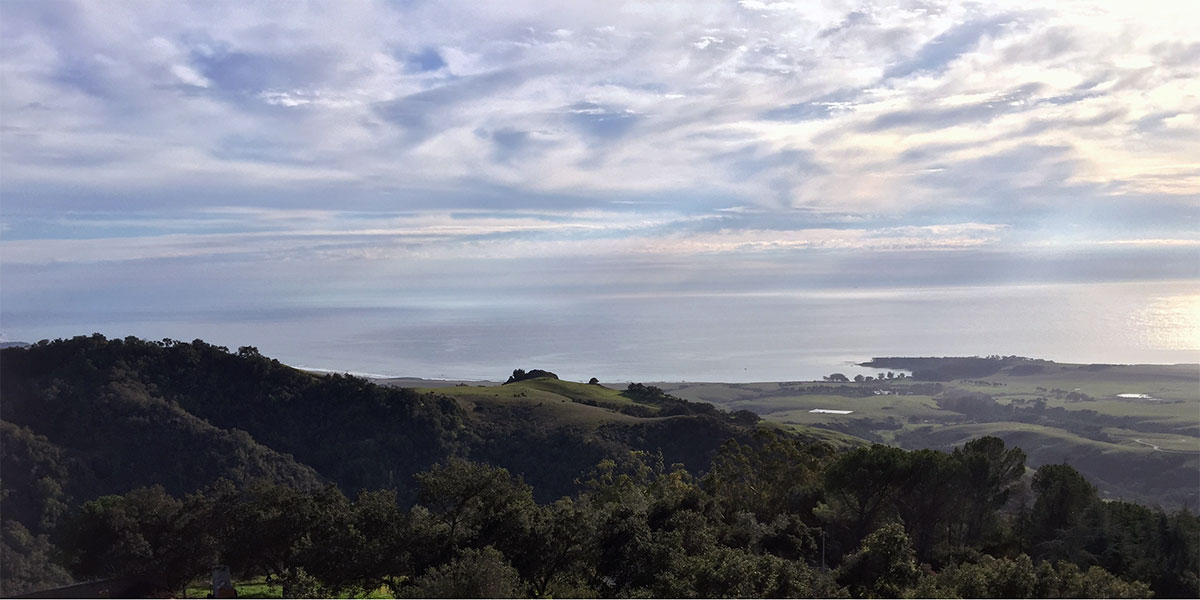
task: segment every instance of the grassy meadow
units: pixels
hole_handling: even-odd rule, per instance
[[[708,402],[729,410],[748,409],[784,427],[807,431],[824,428],[843,442],[857,438],[912,448],[926,447],[947,450],[984,435],[993,435],[1025,450],[1030,467],[1063,462],[1078,466],[1109,497],[1135,498],[1143,502],[1175,505],[1189,501],[1194,508],[1200,500],[1200,365],[1075,365],[1041,361],[1033,369],[1006,368],[988,376],[943,382],[940,393],[928,393],[928,384],[909,378],[857,383],[793,382],[736,384],[718,383],[661,383],[664,390],[685,399]],[[939,407],[939,398],[968,394],[987,397],[1001,406],[1000,414],[983,417]],[[1037,403],[1049,410],[1046,417],[1034,419],[1028,410]],[[821,408],[854,411],[846,415],[809,412]],[[1121,398],[1119,394],[1146,394],[1151,399]],[[1006,420],[1004,406],[1011,415],[1024,415],[1023,420]]]
[[[617,390],[597,385],[590,385],[558,380],[539,378],[502,385],[457,385],[450,387],[416,388],[420,391],[433,392],[451,397],[472,412],[502,409],[518,409],[530,411],[541,421],[555,425],[586,426],[594,427],[610,423],[630,423],[643,419],[618,412],[612,408],[635,404]],[[651,411],[657,408],[646,406]]]

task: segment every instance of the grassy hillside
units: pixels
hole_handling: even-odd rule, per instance
[[[729,440],[745,440],[756,427],[758,419],[749,413],[729,414],[704,403],[692,403],[662,394],[659,389],[631,386],[634,392],[560,380],[552,377],[540,377],[497,386],[457,386],[415,391],[432,393],[451,399],[467,413],[481,441],[469,453],[472,458],[502,465],[531,483],[538,498],[549,501],[576,489],[576,479],[603,460],[627,461],[629,449],[662,454],[665,464],[681,464],[695,472],[704,471],[722,444]]]
[[[622,395],[620,391],[597,385],[589,385],[549,378],[536,378],[498,386],[471,385],[431,388],[414,388],[417,392],[435,393],[452,398],[471,412],[485,412],[499,408],[522,407],[532,412],[540,423],[551,425],[587,425],[593,427],[608,423],[632,423],[638,421],[636,417],[619,411],[624,407],[639,406],[652,413],[657,412],[659,407],[636,402]]]
[[[539,388],[534,380],[502,386],[460,386],[444,388],[416,389],[420,392],[435,393],[452,398],[468,412],[485,414],[492,412],[515,409],[521,409],[532,415],[540,422],[561,426],[582,425],[594,428],[604,423],[619,422],[635,422],[637,418],[600,407],[579,403],[568,396]]]

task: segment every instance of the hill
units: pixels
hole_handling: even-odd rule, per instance
[[[655,385],[631,384],[623,389],[561,381],[550,372],[517,370],[507,384],[411,389],[295,370],[245,347],[232,351],[202,342],[111,340],[95,335],[0,351],[1,518],[0,595],[64,584],[76,579],[148,576],[146,593],[179,593],[216,563],[230,565],[237,577],[281,585],[283,595],[338,596],[389,591],[406,596],[913,596],[1195,596],[1200,520],[1184,509],[1172,513],[1124,502],[1104,502],[1094,485],[1070,465],[1047,463],[1028,473],[1025,452],[1000,438],[1008,436],[1035,455],[1056,447],[1083,448],[1073,436],[1120,435],[1107,418],[1122,426],[1159,427],[1166,436],[1187,421],[1081,411],[974,391],[1004,386],[990,380],[833,382],[683,385],[676,394]],[[1080,470],[1125,454],[1169,461],[1186,455],[1086,438]],[[1174,476],[1141,465],[1146,485],[1170,485]],[[940,450],[913,450],[855,441],[885,438],[892,444],[934,444]],[[731,411],[681,395],[718,396]],[[812,412],[810,407],[850,410],[848,414]],[[761,423],[755,410],[780,419]],[[1064,391],[1062,402],[1086,402]]]
[[[531,483],[538,499],[547,502],[578,490],[577,480],[604,459],[626,464],[632,450],[660,453],[667,464],[678,463],[700,472],[725,441],[747,437],[758,420],[641,389],[638,400],[612,389],[537,377],[498,387],[461,386],[421,390],[376,385],[353,376],[307,374],[260,355],[252,346],[233,351],[201,342],[118,340],[95,335],[0,350],[0,417],[4,460],[1,503],[7,552],[34,547],[25,537],[47,536],[69,511],[94,498],[156,484],[178,497],[225,479],[240,487],[263,481],[311,490],[332,482],[349,495],[365,489],[395,489],[408,502],[414,493],[412,475],[449,458],[460,457],[502,466]]]

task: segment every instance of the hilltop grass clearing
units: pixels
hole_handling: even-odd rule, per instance
[[[535,414],[540,421],[557,425],[584,426],[594,427],[611,423],[631,423],[645,420],[618,412],[611,407],[634,404],[631,400],[619,395],[618,391],[598,386],[540,378],[498,386],[480,386],[460,385],[451,387],[417,388],[419,392],[430,392],[451,397],[466,409],[473,412],[493,409],[514,408],[528,410]]]

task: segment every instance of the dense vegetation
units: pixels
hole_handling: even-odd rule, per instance
[[[1028,476],[1025,453],[993,437],[979,438],[949,453],[874,445],[843,450],[754,424],[758,420],[672,397],[654,386],[633,385],[623,392],[538,378],[495,389],[463,388],[457,397],[377,386],[356,378],[302,374],[243,347],[236,352],[198,342],[110,340],[94,336],[4,351],[0,358],[2,437],[3,594],[108,576],[149,572],[175,593],[218,562],[230,565],[238,577],[267,575],[290,595],[358,594],[385,586],[397,595],[433,597],[583,596],[1058,597],[1198,597],[1200,520],[1185,509],[1172,512],[1100,499],[1095,487],[1069,465],[1044,465]],[[646,411],[645,417],[604,407],[608,405]]]
[[[985,377],[995,374],[1005,369],[1017,375],[1028,375],[1041,372],[1049,361],[1016,356],[991,356],[987,357],[924,357],[918,358],[896,357],[879,357],[861,365],[878,368],[895,368],[911,370],[915,379],[931,381],[946,381]]]
[[[320,489],[331,482],[348,495],[363,489],[395,489],[406,504],[415,494],[412,476],[452,456],[504,466],[533,484],[538,501],[548,502],[577,490],[576,479],[605,458],[623,464],[631,450],[661,450],[668,459],[701,471],[726,439],[749,436],[750,430],[720,410],[663,418],[647,405],[648,418],[635,418],[596,407],[573,405],[590,416],[586,425],[548,421],[537,406],[499,402],[478,403],[473,406],[442,394],[378,386],[358,378],[339,375],[316,376],[284,366],[247,346],[234,351],[202,342],[112,340],[96,335],[2,350],[0,354],[0,421],[2,438],[0,514],[3,518],[4,592],[69,582],[65,572],[51,564],[54,549],[51,537],[66,515],[86,501],[147,486],[161,486],[166,493],[179,498],[223,478],[239,489],[260,480],[302,490]],[[505,386],[523,399],[541,380]]]
[[[527,372],[523,369],[514,369],[512,374],[505,383],[509,384],[532,379],[543,378],[559,379],[557,375],[551,372],[539,369],[533,369]]]

